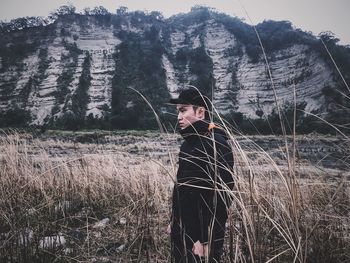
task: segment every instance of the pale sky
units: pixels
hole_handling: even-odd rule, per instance
[[[182,12],[188,12],[193,5],[205,5],[211,7],[228,14],[244,18],[247,23],[251,24],[250,18],[254,25],[266,19],[277,20],[288,20],[292,22],[295,27],[300,28],[305,31],[310,31],[316,35],[323,31],[331,31],[341,40],[340,43],[346,45],[350,44],[350,0],[176,0],[172,1],[150,0],[104,0],[100,1],[88,0],[0,0],[0,20],[4,21],[8,21],[14,18],[29,16],[46,16],[60,6],[69,3],[73,4],[77,9],[77,11],[81,11],[86,7],[93,7],[102,5],[112,13],[120,6],[124,6],[128,7],[130,11],[140,10],[147,11],[160,11],[166,17]],[[242,6],[246,9],[250,19],[247,16]]]

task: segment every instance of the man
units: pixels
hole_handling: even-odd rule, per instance
[[[173,193],[171,226],[170,230],[172,245],[172,253],[173,261],[177,263],[201,262],[202,259],[206,262],[219,262],[221,257],[228,209],[230,202],[229,194],[233,187],[232,169],[233,165],[233,154],[228,144],[225,132],[209,122],[209,111],[211,107],[209,99],[201,94],[198,90],[193,88],[182,91],[177,99],[171,99],[169,103],[176,104],[178,115],[178,122],[181,129],[180,133],[184,139],[180,149],[179,158],[179,166]]]

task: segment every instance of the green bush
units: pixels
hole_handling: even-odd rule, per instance
[[[20,108],[17,104],[13,104],[10,109],[4,112],[0,112],[0,127],[4,128],[7,127],[27,127],[31,121],[31,117],[30,112],[24,109]]]

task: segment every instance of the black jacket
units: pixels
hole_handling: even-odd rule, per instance
[[[203,121],[197,121],[192,125],[180,131],[184,141],[180,148],[179,161],[179,166],[177,174],[177,181],[175,185],[173,193],[172,212],[172,234],[180,233],[194,242],[198,240],[202,243],[207,243],[210,239],[208,233],[208,228],[214,219],[214,234],[224,227],[227,217],[227,208],[230,204],[230,199],[226,193],[233,188],[232,168],[234,163],[231,148],[227,142],[227,137],[224,131],[218,128],[209,128],[209,124]]]

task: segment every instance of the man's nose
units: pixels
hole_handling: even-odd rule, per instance
[[[181,113],[179,113],[177,117],[178,120],[182,119]]]

